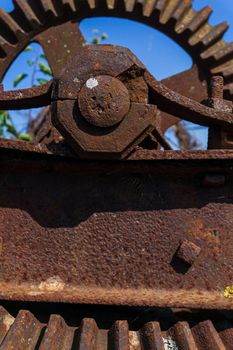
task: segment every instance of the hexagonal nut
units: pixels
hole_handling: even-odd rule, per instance
[[[124,158],[148,135],[154,130],[157,110],[156,106],[133,103],[132,102],[130,111],[124,119],[119,125],[108,128],[99,128],[88,123],[80,114],[78,110],[76,101],[65,100],[52,103],[52,117],[53,125],[57,128],[77,154],[82,158],[97,159],[115,159]]]
[[[61,74],[59,78],[63,81],[67,81],[75,84],[79,83],[82,85],[91,77],[99,75],[109,75],[113,77],[117,77],[129,72],[135,76],[142,75],[145,70],[145,67],[132,52],[128,49],[123,47],[112,45],[87,45],[82,48],[78,53],[68,64],[64,69]]]
[[[184,262],[189,265],[192,265],[195,261],[199,255],[201,251],[201,248],[192,242],[188,240],[183,240],[180,245],[176,253],[176,257]]]
[[[80,157],[85,158],[103,159],[124,158],[150,133],[155,129],[157,110],[156,106],[136,102],[147,101],[147,87],[144,77],[145,66],[127,49],[110,45],[85,46],[80,52],[67,66],[63,71],[59,80],[54,84],[52,108],[52,122],[65,139]],[[131,87],[137,83],[136,91]]]

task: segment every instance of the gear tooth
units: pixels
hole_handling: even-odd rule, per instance
[[[23,16],[25,16],[29,23],[31,27],[31,29],[38,29],[42,25],[39,19],[33,11],[29,4],[26,0],[13,0],[13,3],[17,10],[18,9],[20,11]]]
[[[177,34],[181,34],[185,29],[187,26],[192,20],[195,17],[196,13],[193,9],[192,7],[190,8],[189,8],[177,23],[175,27],[175,30]]]
[[[224,60],[229,59],[229,55],[232,59],[233,55],[233,42],[229,43],[225,43],[224,41],[220,41],[223,42],[225,44],[222,48],[217,51],[214,55],[216,61],[220,61]]]
[[[148,0],[143,2],[143,16],[148,17],[150,17],[152,13],[155,8],[155,7],[157,0]]]
[[[227,45],[226,44],[223,40],[221,40],[219,41],[201,53],[200,57],[205,60],[209,59],[214,56],[215,56],[216,53]]]
[[[233,64],[230,68],[223,72],[223,76],[226,81],[228,81],[232,82],[233,74]]]
[[[225,80],[229,80],[229,78],[232,82],[233,74],[233,63],[232,61],[232,66],[227,69],[227,70],[223,72],[223,77],[224,75]]]
[[[183,0],[180,0],[177,7],[176,8],[172,15],[172,18],[177,21],[179,21],[191,7],[192,5],[192,0],[188,0],[184,2]]]
[[[197,44],[202,42],[204,37],[206,37],[213,29],[213,27],[207,23],[206,23],[196,32],[190,37],[189,41],[188,41],[191,46],[197,45]]]
[[[233,43],[227,43],[222,40],[220,40],[208,49],[204,51],[201,55],[201,58],[205,60],[207,60],[211,63],[222,63],[228,59],[233,57]]]
[[[67,10],[69,11],[67,12],[75,13],[77,9],[76,10],[76,5],[74,0],[62,0],[62,5],[66,11]]]
[[[220,39],[222,38],[222,37],[225,33],[229,27],[230,26],[226,23],[228,22],[224,22],[212,28],[212,30],[204,37],[202,41],[204,45],[205,46],[207,47],[208,46]]]
[[[129,12],[133,12],[134,8],[135,8],[136,0],[124,0],[125,6],[126,11]]]
[[[88,6],[89,4],[90,9],[95,9],[96,7],[96,1],[98,0],[87,0]]]
[[[155,5],[156,10],[157,10],[161,13],[162,13],[167,5],[168,5],[169,1],[170,0],[157,0],[156,4]]]
[[[169,0],[166,5],[163,9],[160,16],[160,21],[162,24],[166,24],[171,18],[175,10],[179,4],[179,0]]]
[[[217,66],[212,68],[211,70],[211,74],[215,75],[219,74],[222,75],[227,78],[233,74],[233,59],[229,60],[229,61]]]
[[[110,10],[114,10],[116,5],[116,0],[106,0],[106,4],[108,9]]]
[[[58,15],[54,6],[52,2],[52,0],[40,0],[41,4],[46,15],[53,17],[57,17]]]
[[[203,25],[207,22],[209,18],[213,11],[213,9],[209,6],[207,6],[205,7],[197,13],[193,19],[188,26],[188,28],[191,32],[195,32],[196,31]]]
[[[8,28],[12,35],[16,37],[16,38],[20,40],[25,34],[24,30],[19,26],[11,16],[11,15],[7,13],[3,10],[0,7],[0,21],[4,23],[4,25]]]
[[[14,46],[7,40],[2,36],[0,34],[0,57],[3,57],[8,55]]]

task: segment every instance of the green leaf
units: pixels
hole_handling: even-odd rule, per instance
[[[23,134],[23,133],[19,135],[18,134],[18,138],[21,140],[28,141],[32,141],[32,137],[28,134]]]
[[[40,78],[38,79],[37,80],[40,85],[46,84],[48,81],[47,79]]]
[[[107,39],[108,37],[109,36],[105,33],[104,32],[101,36],[101,40],[103,41]]]
[[[45,59],[46,59],[46,58],[45,54],[41,54],[40,57],[40,58]]]
[[[25,73],[21,73],[21,74],[17,76],[13,83],[13,86],[16,87],[20,84],[18,83],[20,83],[29,75]]]
[[[91,42],[93,44],[99,44],[100,42],[100,38],[96,37],[92,39]]]
[[[11,134],[16,137],[18,136],[18,134],[14,126],[11,122],[7,122],[6,124],[7,130],[7,132]]]
[[[7,121],[8,120],[10,120],[10,116],[8,112],[6,111],[0,111],[0,121],[4,127],[5,125],[6,127]]]
[[[32,47],[28,46],[24,49],[25,52],[29,52],[32,51]]]
[[[29,67],[33,66],[34,62],[29,60],[28,59],[27,64]]]
[[[6,112],[4,111],[0,111],[0,122],[1,124],[5,124],[6,114]]]
[[[46,75],[51,76],[52,76],[52,72],[50,68],[44,63],[42,62],[39,63],[40,71]]]

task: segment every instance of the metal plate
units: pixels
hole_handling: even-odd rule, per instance
[[[232,250],[233,245],[232,226],[233,217],[232,192],[232,172],[233,160],[166,160],[114,162],[75,161],[52,158],[48,159],[41,155],[30,157],[21,153],[13,152],[2,152],[0,181],[1,185],[0,198],[0,228],[1,236],[0,299],[59,301],[86,303],[168,306],[179,306],[233,309],[232,299],[224,296],[224,289],[233,283]],[[188,240],[201,248],[201,253],[190,267],[175,256],[182,240]]]

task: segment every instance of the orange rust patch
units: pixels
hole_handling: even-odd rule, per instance
[[[206,243],[210,249],[205,252],[209,255],[219,256],[222,252],[221,244],[219,236],[220,236],[219,231],[220,230],[215,228],[217,227],[207,227],[204,222],[200,219],[194,219],[189,222],[188,227],[188,234],[199,240],[206,242]]]

